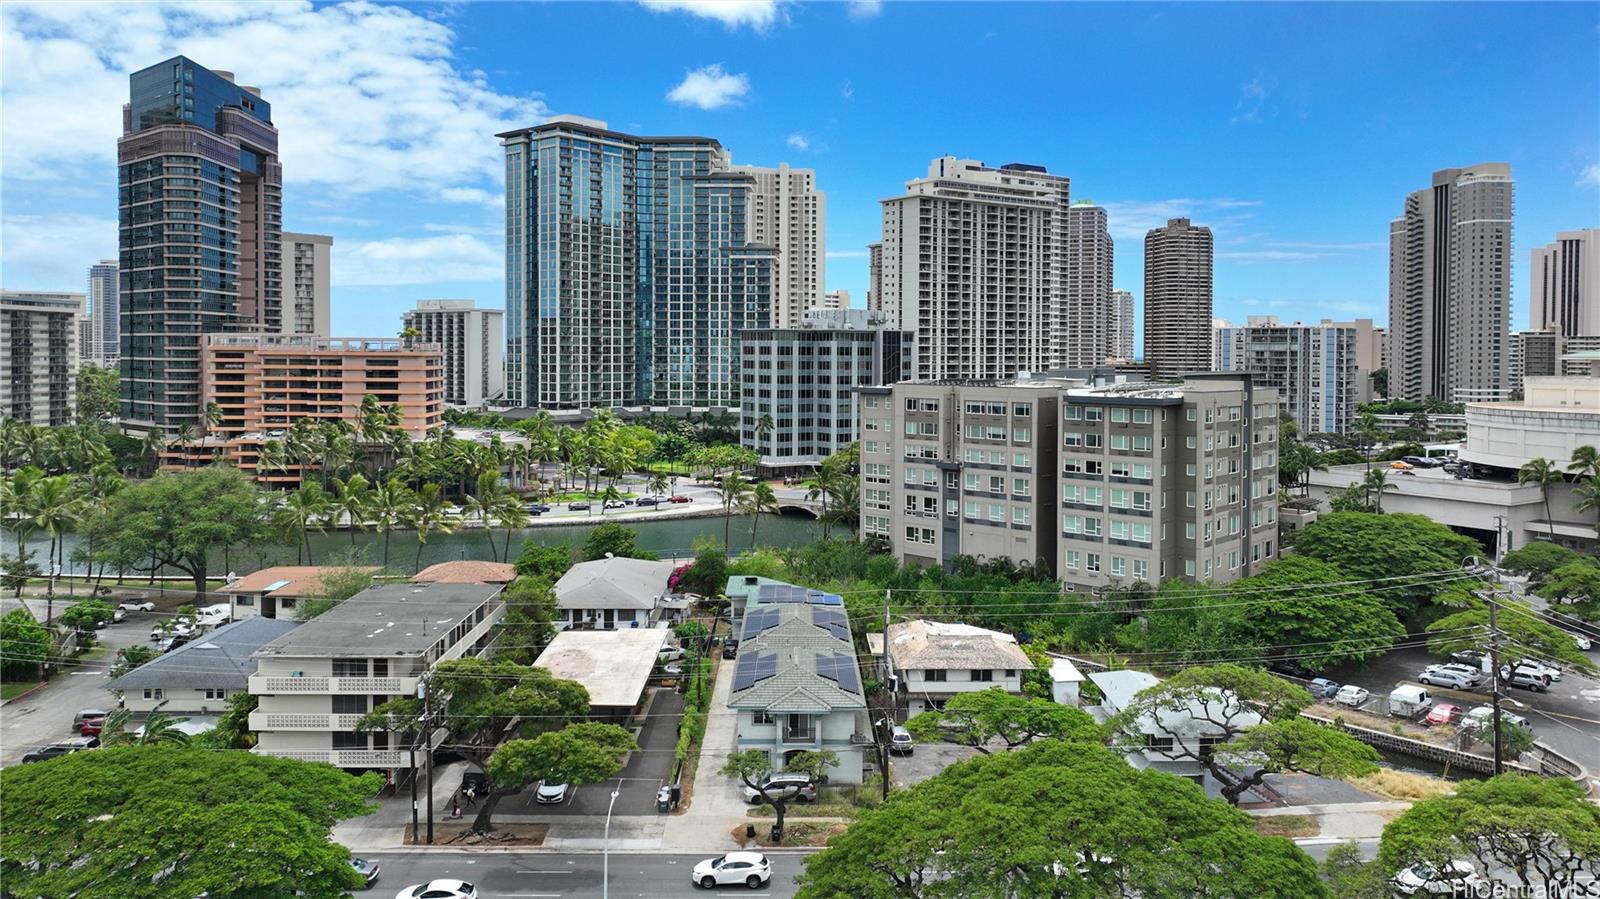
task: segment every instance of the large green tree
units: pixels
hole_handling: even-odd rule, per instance
[[[1508,773],[1483,781],[1462,781],[1453,794],[1420,801],[1384,828],[1378,861],[1390,872],[1418,862],[1441,866],[1454,858],[1473,858],[1481,872],[1493,870],[1497,881],[1512,875],[1527,895],[1571,896],[1580,876],[1591,882],[1600,877],[1600,808],[1585,799],[1583,787],[1568,779]]]
[[[554,636],[558,609],[550,581],[541,576],[520,576],[509,586],[504,595],[506,610],[499,629],[499,638],[496,645],[496,656],[523,664],[531,664]]]
[[[797,896],[803,899],[849,896],[859,899],[1031,897],[1142,897],[1146,899],[1316,899],[1329,896],[1312,860],[1286,838],[1259,836],[1248,815],[1207,797],[1198,786],[1157,770],[1136,770],[1102,745],[1048,740],[1018,752],[980,757],[950,766],[930,780],[891,795],[882,807],[864,813],[823,851],[807,859]]]
[[[1295,553],[1333,564],[1354,579],[1374,580],[1389,579],[1368,588],[1382,597],[1402,617],[1429,602],[1461,570],[1465,560],[1484,551],[1478,543],[1422,516],[1410,514],[1372,514],[1357,512],[1336,512],[1318,520],[1296,535]]]
[[[205,593],[211,553],[261,536],[259,489],[236,469],[212,465],[201,469],[159,473],[149,480],[132,485],[111,497],[96,526],[104,529],[96,541],[121,558],[147,560],[140,570],[176,569],[192,577],[197,599]]]
[[[999,740],[1009,752],[1035,740],[1070,738],[1093,742],[1100,740],[1101,730],[1092,717],[1077,708],[1061,705],[1050,700],[1015,696],[997,686],[986,690],[958,694],[947,701],[943,709],[924,712],[907,721],[906,726],[917,738],[926,742],[947,741],[971,747],[987,755],[990,741]]]
[[[1301,687],[1258,669],[1227,664],[1189,668],[1140,693],[1106,724],[1115,745],[1142,752],[1150,735],[1171,739],[1170,758],[1192,760],[1206,769],[1222,786],[1222,796],[1236,805],[1245,791],[1260,784],[1267,774],[1291,771],[1330,777],[1362,776],[1377,769],[1377,751],[1339,730],[1299,717],[1299,712],[1313,702],[1309,693]]]
[[[34,677],[38,675],[49,654],[50,639],[48,630],[33,617],[27,609],[17,608],[0,618],[0,671],[8,678]]]
[[[1587,673],[1595,673],[1596,667],[1569,633],[1549,623],[1543,615],[1521,601],[1500,599],[1496,624],[1504,639],[1501,659],[1512,660],[1525,654],[1553,660]],[[1429,650],[1441,658],[1464,649],[1482,650],[1489,630],[1490,615],[1487,602],[1476,596],[1467,594],[1462,609],[1432,621],[1426,628]]]
[[[594,722],[578,722],[555,731],[548,731],[530,739],[522,738],[509,740],[499,746],[486,762],[485,770],[495,788],[516,791],[542,780],[548,783],[563,783],[573,786],[600,782],[615,776],[621,767],[621,757],[639,747],[628,731],[616,725]],[[472,829],[476,832],[487,832],[491,829],[494,794],[478,813]]]
[[[364,883],[349,865],[349,851],[328,838],[334,822],[373,811],[368,800],[382,784],[377,773],[355,778],[330,766],[230,751],[205,751],[173,745],[131,745],[71,754],[43,763],[13,767],[0,772],[0,788],[9,800],[49,808],[49,814],[8,814],[0,845],[0,874],[8,894],[20,896],[76,896],[85,899],[161,899],[207,895],[216,899],[241,899],[272,896],[341,897]]]
[[[76,414],[79,424],[97,424],[108,421],[119,412],[120,374],[116,368],[103,368],[91,365],[84,365],[79,368],[76,381]]]
[[[643,559],[656,559],[655,553],[640,550],[636,543],[638,534],[637,529],[613,522],[606,522],[596,527],[588,536],[579,551],[582,560],[596,560],[610,556]]]
[[[1530,589],[1538,590],[1555,570],[1573,562],[1590,560],[1589,558],[1569,548],[1544,540],[1536,540],[1505,554],[1500,561],[1501,567],[1513,573],[1528,577]]]
[[[1383,655],[1406,631],[1384,600],[1359,584],[1350,584],[1351,577],[1335,565],[1298,553],[1270,563],[1260,573],[1236,583],[1223,601],[1229,607],[1224,612],[1237,616],[1236,633],[1248,644],[1266,647],[1269,654],[1292,656],[1314,669],[1361,662]]]

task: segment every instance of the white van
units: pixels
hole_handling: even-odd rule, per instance
[[[1399,717],[1414,718],[1427,712],[1432,706],[1434,701],[1430,693],[1424,687],[1408,684],[1401,684],[1392,691],[1389,697],[1389,715]]]

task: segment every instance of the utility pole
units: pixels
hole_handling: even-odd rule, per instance
[[[886,691],[888,698],[887,708],[884,717],[875,724],[874,735],[878,744],[881,774],[881,790],[884,801],[888,799],[890,774],[888,752],[888,734],[898,707],[898,702],[894,691]],[[888,634],[892,589],[886,588],[883,615],[883,659],[886,689],[892,681],[893,671]]]
[[[431,706],[432,698],[428,674],[426,672],[418,682],[418,693],[424,704],[422,738],[425,743],[425,756],[427,787],[427,817],[426,842],[431,845],[434,841],[433,771]]]
[[[1500,599],[1501,574],[1497,564],[1490,567],[1494,583],[1484,596],[1489,607],[1489,646],[1492,712],[1493,773],[1497,776],[1503,773],[1504,767],[1502,757],[1503,743],[1499,649],[1502,637],[1498,627],[1498,607]],[[1479,570],[1482,566],[1482,560],[1473,556],[1469,561],[1469,566]],[[1497,560],[1499,539],[1497,534]]]
[[[410,743],[410,775],[412,819],[411,838],[412,844],[416,843],[420,827],[419,815],[418,786],[419,772],[417,766],[416,755],[417,743],[421,736],[420,730]]]

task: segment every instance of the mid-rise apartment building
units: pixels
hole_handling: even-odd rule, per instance
[[[416,308],[404,313],[404,328],[417,330],[420,343],[439,345],[443,355],[445,400],[451,406],[477,408],[502,397],[505,384],[504,348],[504,309],[478,309],[472,299],[435,299],[418,301]]]
[[[1453,402],[1492,401],[1508,396],[1508,346],[1513,225],[1513,183],[1509,163],[1486,163],[1434,172],[1431,187],[1407,195],[1402,216],[1390,222],[1389,389],[1394,398],[1417,401],[1433,397]]]
[[[741,335],[740,424],[741,444],[757,452],[762,466],[772,470],[808,470],[858,438],[858,388],[898,382],[912,376],[913,333],[892,328],[883,313],[847,309],[809,311],[796,328],[774,328],[746,331]],[[763,419],[771,418],[771,431],[761,428]]]
[[[258,697],[258,707],[249,717],[249,728],[259,734],[254,753],[331,764],[339,768],[391,770],[406,769],[412,760],[404,735],[386,731],[358,732],[354,726],[363,715],[385,702],[400,697],[415,697],[431,671],[442,661],[481,655],[489,647],[491,630],[505,614],[500,585],[454,584],[385,584],[368,588],[255,651],[256,671],[246,680],[249,692]],[[444,737],[443,727],[430,733],[430,747]]]
[[[86,296],[82,293],[11,290],[0,290],[0,416],[28,424],[54,426],[73,424],[75,419],[76,381],[79,364],[80,321]]]
[[[1571,377],[1585,377],[1590,371],[1589,360],[1580,354],[1600,349],[1600,334],[1569,336],[1561,334],[1553,327],[1544,330],[1513,332],[1508,340],[1511,350],[1510,389],[1514,391],[1523,390],[1525,378],[1558,376]]]
[[[1109,358],[1132,361],[1135,351],[1135,301],[1132,293],[1126,290],[1114,289],[1111,294],[1111,310],[1109,328],[1111,344]]]
[[[1036,165],[1010,164],[992,168],[976,161],[947,156],[932,160],[926,177],[909,181],[904,195],[883,200],[883,235],[873,281],[879,307],[902,329],[916,332],[918,379],[992,379],[1048,369],[1054,362],[1057,327],[1064,301],[1070,180]]]
[[[1322,321],[1316,324],[1280,323],[1275,315],[1250,316],[1242,328],[1227,324],[1215,329],[1216,371],[1250,372],[1256,385],[1277,390],[1281,411],[1291,417],[1303,433],[1344,433],[1357,415],[1358,405],[1372,400],[1371,375],[1379,365],[1373,355],[1374,343],[1372,320],[1363,318],[1348,322]]]
[[[135,427],[160,426],[171,432],[184,423],[198,428],[202,423],[200,356],[206,335],[240,331],[281,332],[283,315],[282,174],[270,106],[257,89],[234,84],[232,73],[207,69],[180,55],[130,75],[130,102],[123,107],[123,135],[118,141],[120,223],[119,292],[122,419]]]
[[[119,355],[119,277],[117,260],[103,260],[88,269],[85,317],[87,327],[80,338],[79,353],[80,361],[103,368],[116,366]]]
[[[738,333],[771,325],[778,290],[803,310],[821,300],[823,202],[809,170],[733,167],[729,153],[712,137],[638,136],[609,130],[603,121],[559,115],[538,126],[500,134],[507,164],[506,405],[563,410],[645,405],[731,408],[737,405]]]
[[[1213,302],[1213,240],[1210,228],[1193,225],[1188,218],[1171,219],[1166,226],[1149,230],[1145,239],[1144,336],[1144,360],[1149,364],[1152,377],[1161,381],[1210,370]]]
[[[1067,210],[1064,285],[1061,309],[1055,320],[1054,368],[1081,368],[1098,366],[1114,355],[1112,348],[1114,242],[1109,234],[1106,209],[1089,202],[1077,202]]]
[[[331,328],[331,236],[283,231],[282,238],[283,254],[290,278],[281,325],[281,333],[329,337]]]
[[[1248,575],[1276,556],[1277,392],[1253,386],[1249,374],[1194,374],[1181,386],[1110,381],[1100,372],[1085,377],[1035,376],[982,383],[913,381],[863,392],[861,534],[884,539],[902,561],[941,566],[960,554],[1046,566],[1073,592],[1177,578],[1225,583]]]
[[[1600,337],[1600,228],[1558,232],[1555,242],[1532,249],[1530,273],[1530,328],[1534,331],[1552,330],[1564,337]]]

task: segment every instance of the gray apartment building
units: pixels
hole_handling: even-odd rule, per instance
[[[281,333],[331,337],[331,256],[332,236],[304,233],[282,232],[283,255],[290,277],[281,324]]]
[[[232,73],[207,69],[180,55],[130,75],[130,102],[123,107],[123,135],[118,139],[120,246],[119,265],[121,416],[134,427],[201,425],[200,356],[205,334],[248,330],[281,331],[283,315],[282,173],[278,158],[278,130],[272,125],[270,105],[255,88],[234,84]]]
[[[1344,322],[1323,320],[1315,324],[1281,323],[1276,316],[1249,316],[1244,327],[1227,324],[1215,328],[1215,370],[1222,372],[1250,372],[1257,387],[1273,387],[1278,393],[1281,411],[1293,419],[1303,433],[1345,433],[1356,417],[1358,405],[1372,400],[1371,374],[1380,366],[1375,354],[1374,326],[1370,318]]]
[[[1600,337],[1600,227],[1559,232],[1552,244],[1532,249],[1530,275],[1530,329],[1536,331],[1553,330],[1564,337]]]
[[[85,295],[81,293],[11,290],[0,290],[0,416],[29,424],[55,426],[72,424],[75,420],[76,380],[80,360],[78,345]]]
[[[80,332],[79,357],[82,362],[100,367],[116,367],[120,349],[119,342],[119,277],[117,260],[103,260],[88,268],[84,329]]]
[[[1079,201],[1067,210],[1062,306],[1056,318],[1052,368],[1086,368],[1100,366],[1113,355],[1113,292],[1114,242],[1109,234],[1106,210],[1091,202]]]
[[[961,554],[1046,565],[1070,592],[1180,578],[1225,583],[1248,575],[1276,556],[1277,392],[1253,386],[1247,374],[1200,374],[1179,385],[1120,382],[1098,373],[1032,376],[989,382],[912,382],[862,391],[861,526],[862,538],[881,537],[900,560],[938,566]]]
[[[1135,348],[1135,302],[1133,294],[1126,290],[1114,289],[1111,294],[1111,315],[1109,328],[1111,344],[1109,359],[1130,360],[1134,358]]]
[[[420,342],[439,345],[443,354],[446,402],[454,407],[477,408],[501,398],[505,387],[504,344],[504,309],[478,309],[472,299],[431,299],[418,301],[415,309],[403,313],[404,328],[420,331]]]
[[[1434,172],[1431,187],[1413,192],[1405,199],[1403,215],[1391,222],[1389,286],[1390,396],[1415,401],[1433,397],[1453,402],[1494,401],[1509,395],[1509,325],[1514,186],[1509,163],[1486,163]]]
[[[751,330],[740,334],[741,444],[758,452],[762,467],[784,474],[808,471],[858,437],[858,388],[890,384],[911,377],[914,333],[891,327],[884,314],[867,310],[813,310],[805,314],[798,327]],[[773,430],[764,433],[758,426],[764,416],[771,416]]]
[[[1188,218],[1175,218],[1164,227],[1149,230],[1145,239],[1144,335],[1144,360],[1149,364],[1152,377],[1161,381],[1210,370],[1213,308],[1213,240],[1210,228],[1193,225]]]

